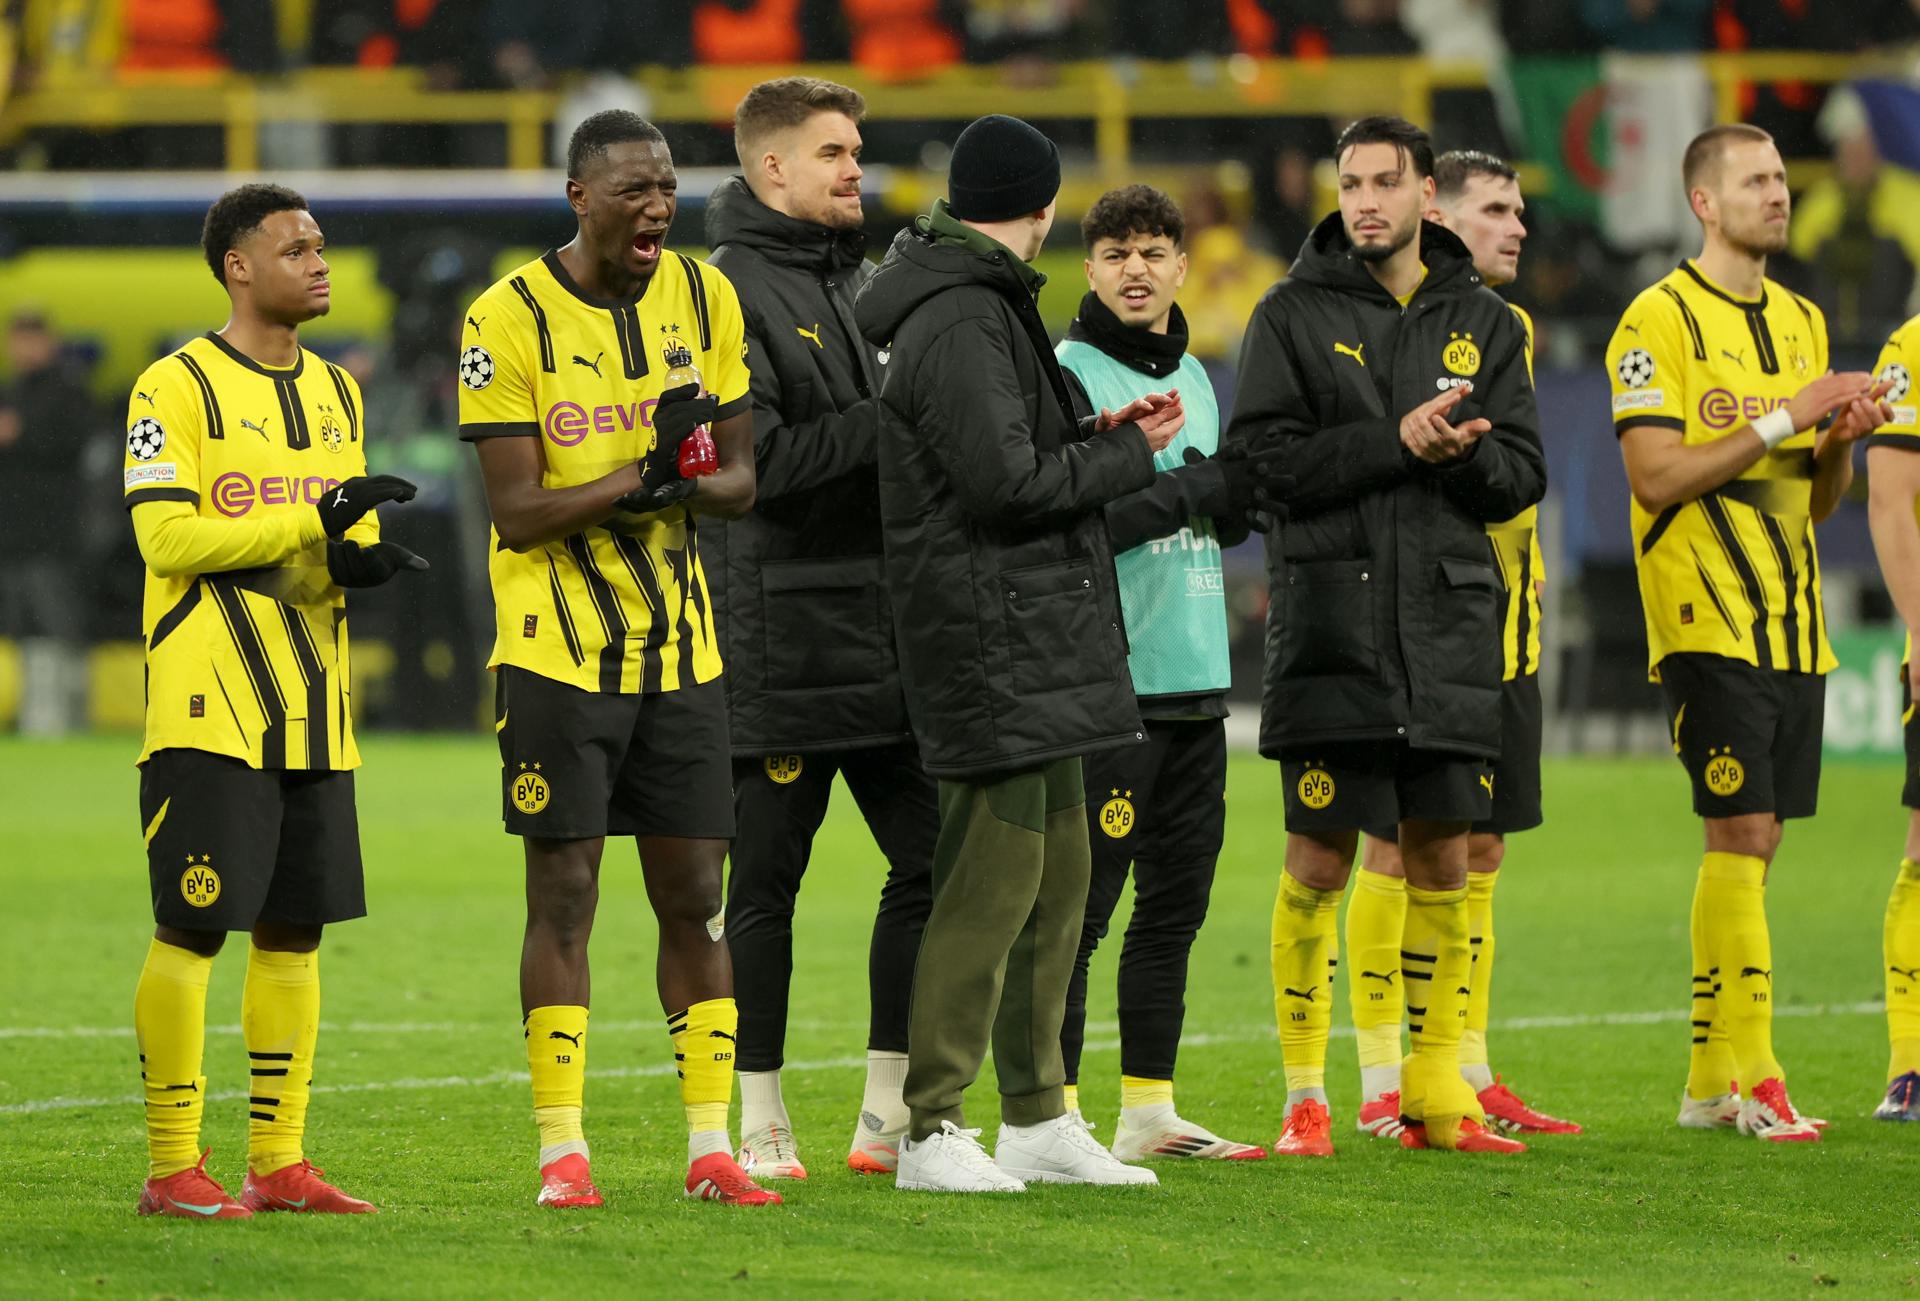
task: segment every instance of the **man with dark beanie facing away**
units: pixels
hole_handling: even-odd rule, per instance
[[[940,829],[933,867],[934,901],[915,970],[905,1091],[910,1119],[896,1174],[901,1190],[1019,1193],[1028,1181],[1155,1184],[1152,1172],[1119,1163],[1065,1107],[1060,1032],[1091,872],[1080,755],[1139,742],[1144,733],[1128,679],[1113,565],[1101,507],[1153,479],[1153,454],[1174,439],[1184,418],[1176,393],[1157,393],[1080,422],[1035,303],[1044,278],[1029,265],[1051,228],[1060,174],[1057,148],[1028,123],[995,114],[968,125],[951,154],[948,197],[901,234],[856,301],[856,320],[869,342],[891,353],[880,395],[879,460],[883,544],[909,714],[927,770],[939,780]],[[962,1124],[962,1097],[992,1042],[1004,1117],[994,1160]]]

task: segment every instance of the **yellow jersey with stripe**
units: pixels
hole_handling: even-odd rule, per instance
[[[627,300],[601,300],[579,288],[554,251],[520,267],[485,291],[466,312],[459,361],[461,438],[528,437],[539,441],[543,485],[554,489],[590,482],[646,456],[656,444],[651,417],[672,362],[687,351],[719,405],[718,420],[750,409],[743,319],[734,289],[720,270],[666,250],[640,294]],[[489,570],[496,608],[496,641],[488,666],[511,665],[582,689],[611,693],[662,692],[711,681],[723,671],[714,612],[698,553],[696,529],[684,505],[656,513],[618,516],[527,552],[508,551],[493,535]]]
[[[1892,384],[1883,400],[1892,408],[1893,420],[1875,430],[1866,440],[1869,447],[1883,446],[1920,453],[1920,395],[1914,392],[1914,374],[1920,367],[1920,316],[1915,316],[1894,332],[1880,353],[1874,368],[1875,379]],[[1903,665],[1911,659],[1912,641],[1909,633],[1903,656]],[[1920,521],[1920,500],[1915,500],[1916,518]]]
[[[1538,539],[1538,506],[1536,504],[1509,520],[1487,526],[1507,597],[1502,619],[1503,679],[1509,681],[1539,672],[1541,651],[1541,605],[1538,586],[1545,577],[1545,566]],[[1534,326],[1530,316],[1518,305],[1508,304],[1524,328],[1524,355],[1530,380],[1533,374]]]
[[[1633,501],[1631,524],[1650,651],[1650,676],[1657,680],[1660,660],[1678,651],[1714,654],[1770,670],[1824,674],[1836,665],[1824,625],[1820,571],[1810,512],[1816,434],[1809,429],[1783,442],[1740,476],[1696,499],[1652,513]],[[1616,433],[1642,425],[1678,430],[1688,446],[1716,441],[1780,406],[1829,366],[1827,329],[1820,309],[1768,279],[1758,299],[1742,300],[1712,282],[1688,260],[1637,297],[1624,314],[1607,349]]]
[[[351,724],[344,594],[328,576],[323,530],[314,507],[338,483],[365,473],[361,399],[349,373],[303,348],[289,369],[266,367],[210,333],[149,366],[136,381],[128,405],[123,494],[148,557],[142,621],[147,673],[145,731],[140,763],[162,748],[192,748],[235,758],[261,769],[352,769],[360,763]],[[346,535],[364,544],[379,538],[371,512]],[[160,555],[148,543],[171,536]]]

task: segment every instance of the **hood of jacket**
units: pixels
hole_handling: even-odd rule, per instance
[[[971,285],[985,286],[1015,302],[1032,303],[1046,278],[1004,246],[950,216],[944,200],[937,200],[931,213],[918,217],[912,225],[898,234],[883,261],[862,290],[856,306],[856,322],[867,339],[878,347],[889,346],[901,324],[919,307],[945,290]]]
[[[1308,237],[1288,273],[1288,278],[1342,292],[1394,301],[1386,289],[1375,280],[1364,261],[1356,255],[1338,210],[1321,220]],[[1419,234],[1421,257],[1429,273],[1417,292],[1425,296],[1436,292],[1461,293],[1479,287],[1482,282],[1473,265],[1471,253],[1455,233],[1440,225],[1423,220]]]
[[[842,270],[858,265],[864,258],[866,246],[865,230],[838,230],[788,216],[769,207],[755,196],[742,176],[735,175],[721,182],[710,194],[705,208],[705,235],[709,248],[731,243],[750,248],[774,264],[818,272]]]

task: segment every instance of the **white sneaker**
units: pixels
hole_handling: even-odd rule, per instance
[[[950,1121],[942,1121],[940,1132],[917,1142],[906,1138],[899,1144],[896,1188],[902,1190],[973,1193],[1017,1193],[1027,1191],[1024,1183],[998,1166],[979,1143],[980,1129],[961,1129]]]
[[[1169,1108],[1166,1113],[1142,1126],[1132,1127],[1123,1111],[1112,1147],[1112,1154],[1117,1160],[1128,1162],[1159,1158],[1178,1158],[1224,1160],[1257,1160],[1268,1156],[1265,1147],[1244,1144],[1221,1138],[1202,1127],[1181,1118]]]
[[[770,1122],[744,1134],[735,1161],[757,1179],[783,1179],[806,1180],[807,1172],[797,1155],[797,1149],[791,1130],[777,1122]]]
[[[1772,1076],[1753,1087],[1752,1094],[1741,1105],[1737,1125],[1740,1133],[1767,1142],[1818,1142],[1821,1137],[1820,1128],[1809,1118],[1804,1118],[1796,1114],[1781,1079]]]
[[[1683,1128],[1704,1130],[1736,1128],[1742,1108],[1741,1098],[1737,1091],[1714,1095],[1704,1099],[1695,1099],[1684,1091],[1676,1123]]]
[[[895,1173],[898,1167],[900,1147],[907,1134],[908,1117],[903,1113],[897,1125],[890,1125],[880,1116],[869,1110],[863,1110],[846,1160],[849,1169],[858,1174],[878,1174]]]
[[[1158,1185],[1157,1177],[1151,1170],[1123,1163],[1091,1136],[1091,1125],[1076,1111],[1070,1111],[1060,1117],[1034,1126],[1000,1126],[995,1156],[996,1165],[1015,1177],[1031,1181],[1112,1185]]]

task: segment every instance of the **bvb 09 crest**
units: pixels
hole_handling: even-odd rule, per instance
[[[1481,364],[1481,355],[1471,333],[1452,332],[1448,343],[1443,353],[1443,363],[1448,371],[1461,376],[1471,376],[1476,374]]]

